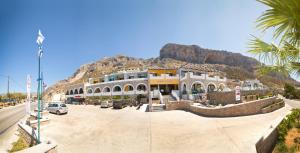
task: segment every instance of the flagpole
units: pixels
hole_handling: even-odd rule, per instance
[[[41,72],[40,67],[41,63],[42,49],[42,43],[44,39],[44,37],[41,32],[39,29],[39,31],[37,40],[38,48],[39,48],[38,55],[38,94],[37,92],[38,100],[38,118],[37,116],[38,124],[38,133],[37,140],[38,138],[38,143],[40,143],[40,126],[41,110],[41,87],[42,89],[41,84]]]
[[[38,121],[38,143],[40,143],[40,109],[41,97],[40,92],[41,88],[40,84],[41,80],[40,67],[40,54],[38,57],[38,95],[37,93],[38,97],[38,119],[37,117]],[[39,45],[39,54],[41,51],[41,45]]]

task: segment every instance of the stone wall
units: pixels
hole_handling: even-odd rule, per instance
[[[262,108],[263,108],[269,105],[273,104],[273,103],[276,99],[276,97],[272,97],[270,98],[262,99],[250,102],[235,104],[236,105],[227,106],[216,108],[211,108],[196,106],[190,106],[190,111],[196,114],[207,116],[218,117],[226,117],[241,116],[252,115],[260,113],[262,113]]]
[[[241,102],[257,100],[259,96],[262,96],[267,94],[269,92],[266,90],[254,90],[252,91],[241,91],[241,99],[240,101],[236,101],[235,98],[235,91],[223,92],[213,92],[207,93],[207,99],[210,100],[210,103],[216,105],[223,104],[221,105],[233,104],[240,103]]]
[[[171,102],[166,102],[166,110],[189,110],[190,105],[194,104],[193,103],[192,101],[182,101],[176,102],[178,101],[173,101]]]
[[[241,116],[252,115],[260,113],[262,113],[262,109],[272,104],[276,101],[276,97],[272,97],[270,98],[262,99],[254,101],[236,104],[234,105],[230,105],[222,107],[208,108],[210,107],[199,106],[191,105],[194,103],[190,101],[171,102],[167,102],[166,105],[166,110],[172,110],[177,109],[189,111],[196,114],[204,116],[219,117],[226,117]]]
[[[239,103],[242,101],[236,101],[235,92],[233,91],[229,91],[231,92],[212,92],[207,94],[207,99],[209,100],[210,104],[217,105],[221,104],[223,105]]]
[[[20,137],[24,138],[24,139],[29,146],[32,146],[37,144],[36,135],[34,133],[37,131],[35,130],[29,126],[21,123],[19,123],[19,127],[18,130],[20,134]]]

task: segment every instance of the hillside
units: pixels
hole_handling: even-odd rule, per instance
[[[256,66],[259,62],[252,58],[247,57],[240,54],[222,51],[203,49],[194,45],[189,46],[187,45],[167,44],[160,50],[160,57],[147,59],[129,57],[120,55],[108,58],[104,58],[93,63],[85,64],[80,67],[73,75],[66,79],[59,81],[47,89],[43,98],[49,99],[53,95],[59,93],[64,93],[65,89],[70,85],[80,83],[87,82],[88,78],[95,77],[102,77],[106,74],[130,68],[137,68],[144,69],[153,67],[174,68],[178,68],[182,66],[201,70],[210,73],[217,73],[222,75],[226,75],[229,79],[241,80],[258,78],[265,84],[274,88],[282,88],[285,82],[294,82],[291,78],[277,74],[261,77],[256,75],[255,70],[256,70]]]
[[[259,63],[256,59],[245,56],[239,53],[234,53],[226,51],[207,49],[202,48],[196,45],[184,45],[168,43],[169,44],[164,45],[160,51],[160,58],[171,58],[192,63],[203,64],[224,64],[224,65],[236,67],[237,66],[249,71],[253,71],[258,63]]]

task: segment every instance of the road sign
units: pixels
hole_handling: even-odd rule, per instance
[[[236,101],[240,101],[241,97],[241,95],[240,86],[236,86],[235,89],[235,93]]]

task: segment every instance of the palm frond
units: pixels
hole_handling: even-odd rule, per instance
[[[270,28],[275,28],[274,37],[275,38],[279,38],[277,37],[282,36],[281,38],[281,42],[286,41],[287,41],[298,46],[300,45],[299,41],[300,39],[300,1],[298,0],[256,0],[268,6],[270,8],[264,12],[257,20],[258,24],[257,26],[259,29],[266,30]]]
[[[291,68],[294,74],[297,74],[295,75],[300,76],[300,62],[292,62],[291,64]]]

